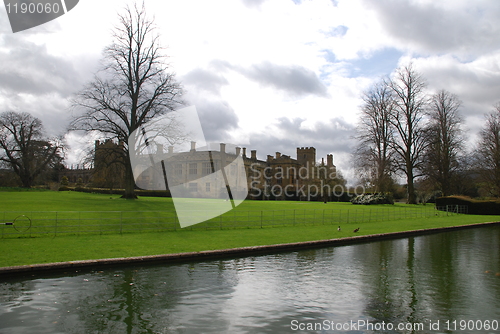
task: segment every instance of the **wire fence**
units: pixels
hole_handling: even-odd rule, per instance
[[[47,236],[93,234],[120,234],[127,233],[172,231],[180,229],[179,221],[175,212],[171,211],[27,211],[1,212],[0,231],[1,238]],[[392,221],[406,219],[416,219],[463,214],[467,213],[467,206],[458,206],[454,205],[443,207],[424,206],[414,207],[380,207],[344,210],[332,209],[259,210],[249,211],[232,210],[207,221],[185,228],[189,230],[214,230],[246,228],[264,228],[282,226],[307,225],[336,225]]]

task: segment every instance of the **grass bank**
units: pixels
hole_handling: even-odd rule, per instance
[[[158,233],[96,234],[68,235],[53,237],[21,238],[8,238],[0,239],[0,267],[70,261],[166,254],[288,243],[347,237],[357,235],[366,235],[472,224],[500,220],[500,216],[453,215],[449,216],[405,219],[349,223],[342,223],[340,233],[334,224],[283,226],[266,228],[207,230],[191,230],[187,229]],[[91,194],[49,192],[0,192],[1,211],[21,211],[29,209],[35,211],[79,211],[108,210],[127,211],[164,210],[169,207],[173,208],[171,200],[163,198],[142,198],[137,201],[123,200],[115,196]],[[329,206],[334,210],[342,210],[355,207],[347,203],[268,202],[246,201],[235,210],[300,210],[305,207],[314,209]],[[355,206],[358,210],[397,210],[399,206],[384,206]],[[358,234],[352,231],[359,227]]]

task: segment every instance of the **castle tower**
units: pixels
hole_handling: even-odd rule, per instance
[[[333,154],[328,154],[327,157],[327,166],[330,167],[334,167],[333,160]]]
[[[300,147],[302,148],[297,148],[297,162],[303,166],[314,166],[316,161],[316,149],[313,147]]]

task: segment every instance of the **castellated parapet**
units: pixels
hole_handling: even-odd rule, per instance
[[[316,149],[313,147],[298,147],[297,150],[297,161],[300,165],[307,166],[314,166],[316,162]]]

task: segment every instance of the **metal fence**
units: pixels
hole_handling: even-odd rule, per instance
[[[67,235],[94,234],[121,234],[126,233],[171,231],[181,229],[177,217],[174,211],[30,211],[22,212],[1,212],[0,231],[1,238]],[[250,211],[232,210],[212,219],[186,228],[190,230],[203,230],[249,228],[264,228],[282,226],[305,225],[337,225],[391,221],[406,219],[418,219],[467,213],[467,206],[453,206],[437,208],[432,206],[400,207],[365,207],[357,209],[341,210],[333,209],[259,210]]]

